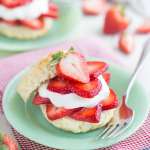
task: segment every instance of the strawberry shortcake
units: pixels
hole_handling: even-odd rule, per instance
[[[52,27],[52,21],[58,17],[58,7],[53,3],[48,0],[0,0],[0,34],[9,37],[20,39],[31,39],[39,37],[45,35]]]
[[[85,132],[105,126],[113,117],[115,108],[118,106],[118,101],[117,96],[113,89],[109,88],[108,84],[110,79],[110,73],[106,72],[108,65],[107,63],[100,61],[94,61],[86,60],[85,57],[71,48],[70,50],[66,51],[59,51],[51,54],[47,57],[43,59],[29,69],[21,79],[17,87],[17,91],[21,98],[26,102],[30,99],[31,95],[34,94],[32,101],[33,105],[40,106],[43,115],[49,122],[51,124],[58,128],[76,133]]]

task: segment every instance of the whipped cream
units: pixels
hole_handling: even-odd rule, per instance
[[[100,90],[99,94],[92,98],[84,98],[79,96],[74,93],[65,94],[61,94],[47,90],[47,84],[43,84],[39,89],[38,91],[40,96],[46,98],[48,98],[53,104],[54,105],[57,107],[62,107],[70,109],[74,108],[85,107],[93,107],[95,106],[103,100],[108,97],[110,92],[109,89],[108,85],[107,84],[101,75],[99,77],[99,81],[100,81],[102,85],[101,92]]]
[[[33,19],[37,18],[42,14],[48,12],[49,2],[49,0],[32,0],[32,2],[30,3],[24,4],[26,5],[21,6],[11,9],[8,8],[2,5],[0,5],[0,18],[2,18],[8,20],[15,20],[20,19],[18,20],[27,19]]]

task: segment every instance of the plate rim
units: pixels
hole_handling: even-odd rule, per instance
[[[32,45],[34,44],[30,44],[26,47],[21,47],[21,44],[18,48],[18,46],[14,46],[15,48],[8,46],[6,46],[12,43],[6,42],[5,44],[1,44],[1,41],[0,44],[0,52],[8,52],[6,53],[11,52],[13,53],[18,52],[28,52],[41,49],[43,48],[45,49],[50,47],[48,46],[53,46],[57,44],[58,43],[64,42],[66,38],[72,39],[74,34],[77,30],[79,26],[80,22],[80,21],[82,18],[82,14],[79,10],[80,9],[76,7],[75,9],[74,7],[74,9],[78,14],[76,18],[73,22],[78,22],[74,28],[70,28],[69,31],[68,31],[64,33],[60,36],[57,37],[59,38],[54,38],[51,43],[47,42],[51,39],[48,38],[52,36],[47,34],[43,36],[36,39],[23,40],[15,39],[17,43],[19,42],[20,41],[24,43],[25,45],[29,40],[33,41],[37,41],[37,43],[42,43],[37,46],[33,46],[31,49],[30,47]],[[54,20],[54,22],[52,28],[52,29],[51,29],[46,33],[49,33],[53,28],[56,28],[53,26],[58,26],[55,24],[59,24],[58,22]],[[0,35],[0,37],[4,38],[5,41],[5,39],[7,40],[12,39],[13,41],[13,38],[5,37],[7,36]],[[61,9],[63,9],[63,5],[62,7],[61,2],[57,1],[59,2],[56,2],[60,8]],[[47,41],[43,43],[40,41],[39,40],[47,36],[46,40],[44,41]],[[72,20],[71,23],[72,25]],[[71,24],[70,26],[72,26]],[[17,44],[15,44],[17,45],[19,44]],[[77,11],[78,10],[78,13]]]
[[[53,148],[64,149],[68,149],[68,147],[66,146],[63,147],[58,145],[53,142],[53,143],[51,146],[50,144],[41,142],[40,140],[36,138],[36,140],[30,133],[30,136],[27,132],[26,134],[23,130],[21,131],[20,129],[16,129],[10,118],[8,118],[7,114],[7,110],[5,110],[5,100],[7,96],[7,94],[11,86],[19,77],[20,80],[20,77],[31,67],[27,67],[25,68],[19,72],[14,76],[11,79],[8,83],[3,94],[2,101],[2,105],[4,113],[6,117],[6,118],[12,127],[19,133],[29,139],[39,144],[40,144]],[[139,128],[140,127],[141,127],[147,118],[148,114],[149,114],[149,110],[148,108],[150,106],[150,102],[149,101],[149,105],[147,108],[143,117],[143,119],[137,126],[133,128],[132,132],[131,132],[124,134],[125,135],[121,137],[121,141],[120,139],[115,139],[115,141],[109,141],[109,144],[104,144],[104,146],[98,145],[91,146],[90,148],[94,148],[95,149],[100,148],[104,148],[118,143],[119,142],[120,142],[124,140],[136,132]],[[110,65],[111,66],[115,66],[115,68],[123,70],[120,65],[114,64],[112,61]],[[148,95],[143,90],[144,96],[145,94],[146,99],[148,99]],[[123,71],[127,74],[129,74],[129,72],[127,70]],[[105,61],[109,62],[108,60]],[[140,86],[142,86],[141,83]]]

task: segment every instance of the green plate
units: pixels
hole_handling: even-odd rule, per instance
[[[135,111],[135,115],[132,123],[126,128],[122,134],[116,137],[105,140],[101,139],[95,142],[94,139],[104,128],[99,129],[85,133],[75,134],[69,132],[63,131],[49,124],[46,120],[42,115],[40,108],[37,106],[33,106],[30,99],[25,110],[25,105],[16,92],[16,86],[22,76],[27,70],[24,70],[13,78],[8,85],[4,93],[3,100],[3,107],[6,117],[12,126],[20,133],[30,139],[36,142],[50,147],[62,149],[69,149],[69,150],[73,149],[77,150],[78,149],[94,149],[109,146],[123,140],[128,137],[132,134],[141,126],[143,122],[146,118],[148,114],[148,110],[150,105],[150,101],[146,97],[144,90],[139,83],[135,83],[131,92],[128,102],[129,106]],[[113,89],[115,89],[117,93],[119,98],[120,98],[126,86],[129,75],[126,71],[120,68],[115,65],[111,65],[110,70],[112,77],[110,85]]]
[[[53,27],[48,33],[48,34],[40,38],[33,40],[20,40],[9,38],[2,36],[0,36],[0,54],[4,55],[4,51],[14,52],[27,51],[35,49],[39,49],[44,47],[48,47],[50,45],[66,40],[67,36],[71,37],[77,28],[80,23],[79,24],[80,20],[81,14],[79,7],[76,5],[78,4],[72,5],[69,3],[64,3],[64,4],[57,0],[57,1],[55,0],[57,3],[60,9],[60,14],[59,19],[54,21]]]

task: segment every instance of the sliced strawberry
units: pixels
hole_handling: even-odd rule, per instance
[[[123,53],[128,54],[132,52],[134,48],[134,41],[133,36],[128,33],[123,33],[120,35],[119,44],[119,48]]]
[[[73,112],[73,109],[66,109],[62,107],[58,107],[60,108],[54,106],[52,103],[46,105],[46,110],[47,116],[50,120],[54,120],[62,118],[69,115]]]
[[[6,20],[0,18],[0,22],[5,23],[11,25],[18,25],[20,23],[16,20],[8,20],[4,19]]]
[[[51,2],[49,6],[51,10],[56,11],[60,10],[59,9],[57,5],[56,4]]]
[[[108,64],[104,63],[106,62],[94,61],[89,61],[87,62],[89,73],[91,78],[97,78],[97,77],[108,69]]]
[[[0,3],[5,6],[9,8],[14,8],[19,6],[24,5],[31,2],[33,0],[0,0]]]
[[[58,9],[57,5],[56,5],[53,3],[51,3],[49,7],[49,11],[41,16],[46,17],[50,17],[56,19],[58,18]]]
[[[117,96],[113,90],[111,89],[110,88],[110,93],[108,97],[106,99],[101,102],[101,104],[102,110],[106,110],[110,109],[115,108],[118,106],[118,101]]]
[[[124,15],[123,13],[122,15],[122,10],[119,9],[119,7],[113,7],[111,8],[110,8],[106,14],[104,23],[104,27],[103,29],[104,33],[108,34],[112,34],[120,32],[124,30],[128,27],[129,23],[128,17],[127,19]]]
[[[89,78],[89,73],[87,69],[87,64],[84,59],[84,58],[79,55],[80,54],[73,52],[75,53],[69,53],[68,55],[61,59],[60,63],[56,66],[57,74],[59,76],[65,78],[69,80],[77,81],[83,83],[88,83],[90,79]]]
[[[35,105],[48,104],[50,103],[50,100],[48,98],[44,98],[42,97],[37,93],[33,99],[32,103]]]
[[[107,72],[103,73],[102,75],[107,84],[111,83],[110,82],[111,74]]]
[[[95,15],[95,16],[100,14],[102,6],[101,7],[101,3],[102,5],[101,0],[84,0],[83,3],[83,8],[82,9],[84,14],[87,15]]]
[[[8,146],[8,149],[11,150],[19,150],[17,143],[8,135],[6,134],[4,134],[3,139],[3,143]]]
[[[150,21],[146,21],[138,27],[136,31],[138,33],[143,34],[150,33]]]
[[[97,123],[100,121],[101,109],[101,108],[98,104],[98,106],[90,108],[83,108],[80,110],[70,115],[70,117],[76,120],[89,122],[92,123]]]
[[[48,88],[47,86],[48,90],[56,92],[63,94],[66,94],[71,93],[71,89],[69,84],[68,81],[62,79],[58,77],[55,78],[49,81]]]
[[[28,20],[22,20],[20,21],[22,25],[23,25],[32,29],[36,29],[34,30],[39,29],[40,29],[44,27],[44,23],[43,19],[39,18],[40,19]]]
[[[77,82],[72,84],[72,91],[78,95],[82,97],[89,98],[91,98],[95,96],[100,92],[101,88],[101,86],[102,86],[100,82],[97,78],[87,83],[81,83]]]

